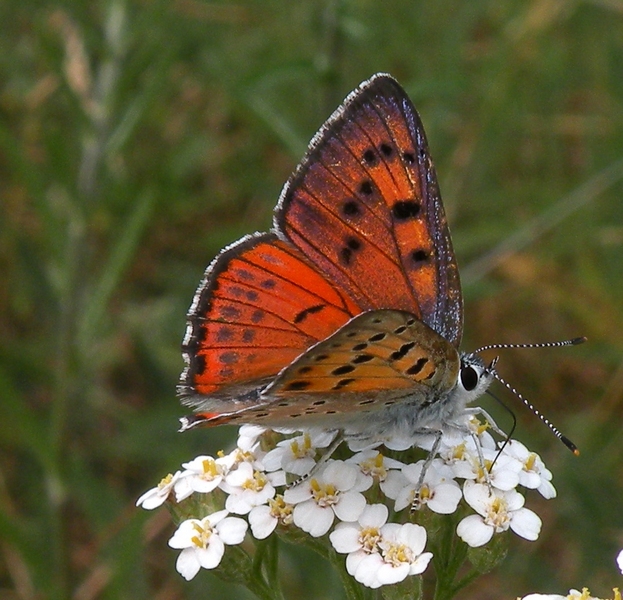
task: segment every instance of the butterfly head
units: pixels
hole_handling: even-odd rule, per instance
[[[456,385],[453,393],[456,406],[463,408],[468,404],[472,403],[485,392],[495,377],[495,365],[497,362],[497,358],[488,365],[484,361],[478,354],[472,353],[462,353],[460,357],[460,366]]]

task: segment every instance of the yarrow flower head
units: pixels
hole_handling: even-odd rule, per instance
[[[386,506],[381,504],[366,506],[356,523],[340,523],[330,535],[330,540],[336,552],[347,553],[346,566],[348,573],[358,581],[371,588],[375,588],[404,580],[408,575],[421,574],[425,569],[433,555],[429,552],[423,553],[426,542],[426,532],[423,527],[409,523],[402,524],[386,523],[389,514]]]
[[[191,461],[183,464],[184,470],[174,487],[177,501],[180,502],[194,493],[209,493],[218,487],[222,481],[229,467],[229,461],[222,458],[217,459],[207,456],[199,456]]]
[[[384,491],[389,498],[395,499],[395,510],[399,511],[416,502],[420,505],[425,505],[434,512],[442,514],[450,514],[455,512],[462,495],[460,487],[453,478],[451,468],[435,458],[424,472],[425,464],[424,460],[409,465],[405,465],[400,472],[393,471],[388,477]]]
[[[224,481],[220,486],[228,495],[225,506],[228,511],[238,514],[248,514],[253,507],[264,504],[275,495],[275,489],[265,473],[254,469],[250,463],[246,462],[240,464],[226,476]]]
[[[319,537],[328,532],[332,525],[336,516],[342,521],[350,522],[357,520],[365,507],[366,500],[362,493],[367,483],[355,466],[344,462],[336,460],[327,464],[317,476],[313,476],[296,487],[285,490],[284,501],[295,505],[293,513],[293,521],[299,528],[308,533],[313,537]]]
[[[466,481],[464,485],[464,496],[466,501],[478,514],[467,516],[458,524],[457,533],[469,546],[477,547],[486,544],[492,537],[494,533],[504,532],[510,528],[516,533],[525,539],[533,541],[537,539],[541,528],[541,521],[535,513],[523,507],[524,503],[524,497],[514,490],[506,491],[491,489],[484,484]]]
[[[514,440],[498,447],[487,426],[478,427],[473,419],[438,439],[432,434],[376,440],[348,440],[352,455],[343,460],[331,455],[336,445],[336,431],[311,430],[301,433],[276,432],[255,426],[242,426],[235,449],[214,457],[202,455],[183,464],[181,468],[140,497],[136,503],[149,511],[165,503],[179,524],[168,545],[181,551],[175,566],[183,577],[191,580],[201,568],[218,568],[228,545],[238,545],[245,539],[262,540],[277,534],[300,542],[302,535],[331,546],[339,554],[344,554],[346,571],[357,581],[370,589],[395,583],[424,572],[432,556],[426,549],[428,534],[422,525],[411,522],[421,510],[455,519],[457,535],[471,547],[482,546],[509,529],[528,540],[537,539],[541,526],[540,518],[524,506],[525,498],[515,489],[519,486],[538,490],[547,498],[555,496],[550,474],[539,457]],[[474,511],[458,523],[457,511],[460,505]],[[404,462],[388,456],[388,452],[404,452]],[[338,451],[349,454],[345,444]]]
[[[223,556],[226,544],[240,544],[244,538],[247,528],[247,523],[239,518],[227,516],[228,512],[223,510],[212,514],[200,520],[196,519],[190,519],[182,522],[169,542],[170,547],[182,550],[177,560],[176,566],[178,571],[185,579],[190,580],[196,575],[200,568],[211,569],[217,567]]]
[[[599,598],[592,596],[587,588],[583,588],[581,592],[572,588],[567,595],[533,593],[523,597],[521,600],[602,600]],[[612,600],[621,600],[621,595],[618,588],[613,588],[613,596]]]
[[[139,497],[136,503],[136,505],[148,510],[152,510],[164,504],[180,479],[181,475],[181,471],[178,471],[174,474],[169,474],[163,478],[157,486],[149,490]]]

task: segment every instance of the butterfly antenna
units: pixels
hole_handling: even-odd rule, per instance
[[[520,344],[493,344],[484,346],[479,348],[472,353],[476,354],[488,350],[510,349],[549,348],[578,345],[587,341],[586,337],[582,336],[567,340],[552,342]]]
[[[557,427],[546,417],[526,398],[516,389],[503,379],[494,369],[495,363],[492,363],[492,367],[487,370],[512,393],[517,397],[529,408],[531,412],[537,416],[568,449],[572,451],[577,457],[580,453],[576,445],[570,439],[563,435]],[[572,345],[572,339],[568,343],[562,342],[557,342],[544,345],[547,347],[551,346]],[[521,345],[516,345],[513,347],[526,347]],[[575,338],[584,341],[586,338]],[[535,347],[529,345],[527,347]],[[536,347],[544,347],[540,345]]]

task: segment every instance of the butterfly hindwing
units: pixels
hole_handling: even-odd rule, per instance
[[[407,390],[421,385],[433,390],[437,388],[446,390],[456,381],[459,365],[459,355],[455,348],[411,313],[393,310],[377,310],[366,312],[354,318],[328,338],[316,344],[285,368],[261,395],[268,397],[279,398],[300,395],[325,396],[329,397],[350,392],[365,394],[372,392],[381,398],[389,390]]]
[[[252,396],[203,402],[200,414],[190,417],[185,427],[200,421],[205,425],[214,425],[236,422],[254,423],[285,427],[315,426],[330,417],[331,426],[335,427],[354,413],[364,417],[406,400],[417,410],[435,402],[456,383],[460,361],[457,349],[412,314],[393,310],[367,311],[355,317],[330,336],[314,345],[284,368],[272,382]]]

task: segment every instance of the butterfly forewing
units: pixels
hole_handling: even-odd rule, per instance
[[[315,264],[317,268],[365,309],[393,308],[410,311],[457,347],[462,333],[462,309],[459,279],[447,225],[423,129],[417,112],[400,86],[389,76],[377,75],[350,95],[313,140],[307,155],[284,189],[276,214],[276,227]]]
[[[197,395],[231,395],[229,387],[253,389],[254,383],[275,374],[299,355],[304,349],[328,336],[361,310],[344,292],[337,289],[317,272],[294,247],[277,239],[272,233],[245,238],[222,252],[208,269],[205,280],[197,293],[188,317],[188,325],[183,347],[187,363],[179,388],[186,404],[201,404],[192,398]]]

